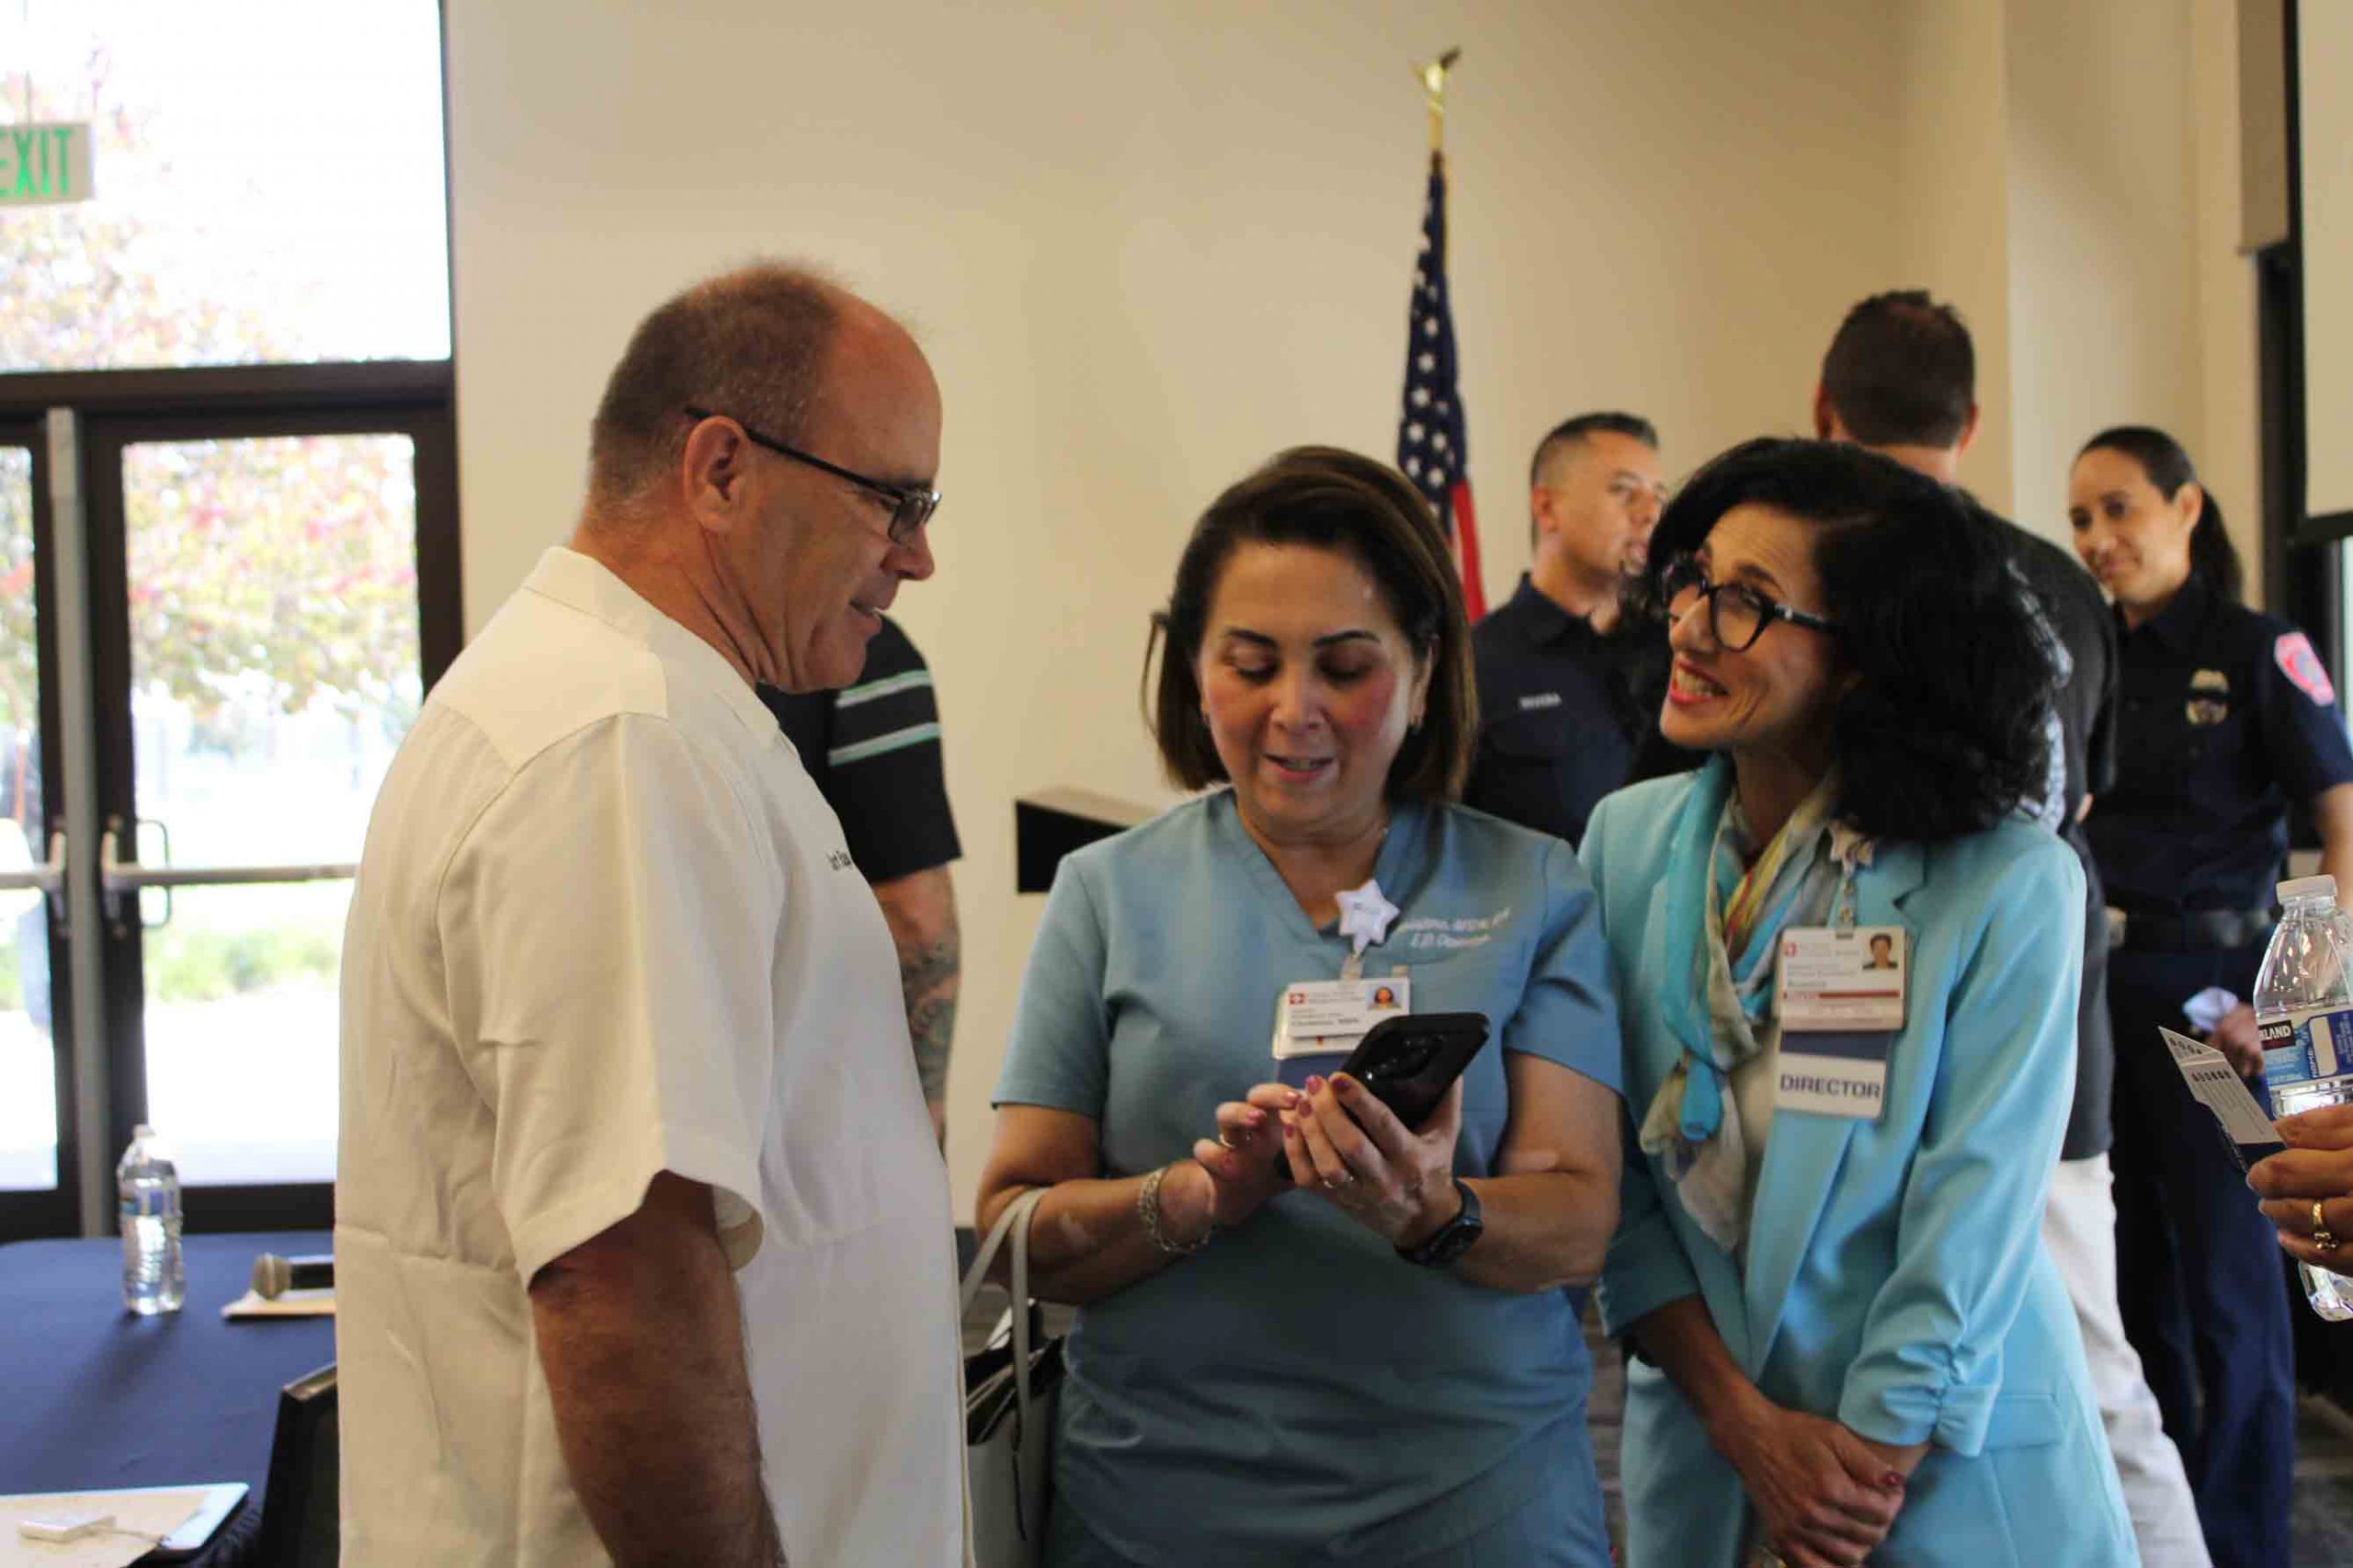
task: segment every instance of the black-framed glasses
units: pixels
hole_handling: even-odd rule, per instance
[[[838,465],[766,435],[739,419],[697,406],[688,406],[684,413],[697,421],[716,417],[729,417],[755,445],[854,484],[887,501],[892,508],[887,533],[893,545],[906,546],[931,517],[942,499],[938,491],[892,484]]]
[[[1768,626],[1778,619],[1834,636],[1840,629],[1836,622],[1772,599],[1753,587],[1738,582],[1711,583],[1705,567],[1695,556],[1686,553],[1670,560],[1660,576],[1659,592],[1672,621],[1680,621],[1702,597],[1707,601],[1711,639],[1721,647],[1733,653],[1751,648]]]

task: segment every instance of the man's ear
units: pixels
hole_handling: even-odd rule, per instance
[[[1844,439],[1846,433],[1824,386],[1818,382],[1813,393],[1813,426],[1816,438],[1824,440]]]
[[[1979,403],[1972,402],[1966,422],[1954,449],[1957,458],[1966,456],[1978,436],[1981,426],[1981,409]]]
[[[688,506],[700,525],[714,531],[727,531],[741,510],[749,481],[750,445],[739,428],[727,419],[702,419],[689,433],[675,471]]]

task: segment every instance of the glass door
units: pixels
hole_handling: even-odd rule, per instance
[[[39,486],[42,427],[35,422],[0,422],[0,1213],[17,1227],[60,1230],[71,1221],[63,1109],[70,1101],[67,1053],[59,1047],[68,1029],[60,1001],[63,965],[51,964],[63,892],[63,839],[48,808],[53,787],[43,767],[52,767],[53,699],[43,681],[53,640],[47,608],[52,591],[42,547],[48,514]]]
[[[192,1226],[327,1222],[336,1124],[338,976],[344,920],[369,810],[392,756],[417,712],[427,678],[455,653],[454,593],[428,641],[419,565],[434,529],[420,530],[420,472],[448,462],[447,420],[357,411],[303,417],[92,420],[87,441],[101,809],[99,871],[106,910],[112,1096],[117,1142],[140,1120],[153,1123],[173,1143]]]

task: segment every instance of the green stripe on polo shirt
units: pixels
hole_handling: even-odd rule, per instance
[[[939,738],[941,726],[936,722],[930,722],[887,733],[883,735],[831,750],[827,755],[828,765],[837,767],[862,760]]]
[[[928,669],[917,669],[866,684],[843,688],[835,699],[835,709],[848,708],[884,698],[901,692],[932,686],[932,677]],[[836,753],[835,760],[841,760]]]

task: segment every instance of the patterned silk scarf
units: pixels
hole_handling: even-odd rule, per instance
[[[1779,1029],[1772,1009],[1779,935],[1787,926],[1818,924],[1829,915],[1842,877],[1834,841],[1835,776],[1825,778],[1753,859],[1750,836],[1728,777],[1702,775],[1721,791],[1722,805],[1710,813],[1706,800],[1692,802],[1703,815],[1680,824],[1669,864],[1668,958],[1672,975],[1677,953],[1690,949],[1689,998],[1671,983],[1667,1017],[1685,1048],[1646,1111],[1637,1139],[1643,1152],[1662,1158],[1686,1210],[1717,1245],[1734,1252],[1745,1237],[1750,1203],[1750,1165],[1739,1115],[1729,1107],[1732,1074],[1768,1047]],[[1728,774],[1730,766],[1719,757],[1710,767]]]

